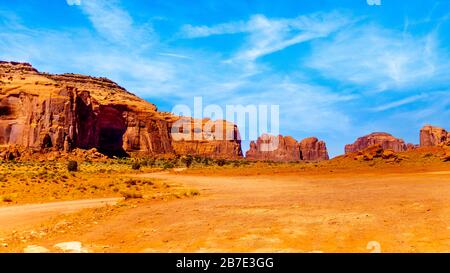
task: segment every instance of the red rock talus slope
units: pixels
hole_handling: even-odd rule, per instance
[[[257,160],[270,161],[285,162],[305,160],[312,161],[327,160],[329,159],[325,143],[313,137],[304,139],[299,143],[293,138],[289,136],[282,136],[280,135],[276,137],[268,134],[265,134],[258,138],[256,142],[252,141],[250,144],[250,148],[246,155],[246,159],[251,160]]]
[[[345,153],[347,154],[356,152],[361,151],[371,146],[380,145],[382,149],[387,149],[392,150],[396,152],[406,151],[408,147],[402,139],[395,138],[395,137],[387,133],[380,132],[378,133],[374,133],[358,138],[353,144],[349,144],[345,146]]]
[[[71,74],[53,75],[39,72],[28,63],[0,62],[0,146],[18,145],[29,148],[37,149],[49,147],[65,150],[76,148],[88,149],[96,148],[103,153],[111,155],[121,155],[131,151],[153,155],[184,153],[200,154],[211,157],[230,158],[239,157],[241,153],[239,140],[230,140],[225,145],[221,141],[205,142],[204,140],[186,141],[185,145],[191,145],[192,149],[180,149],[176,141],[172,139],[171,126],[180,118],[157,110],[156,106],[139,98],[108,79]],[[233,146],[233,149],[224,149],[229,146]]]
[[[429,125],[425,125],[420,131],[420,146],[422,147],[426,147],[439,146],[437,145],[447,142],[445,141],[450,141],[450,132],[448,132],[444,129],[442,128]]]

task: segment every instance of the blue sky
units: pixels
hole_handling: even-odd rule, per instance
[[[450,16],[450,0],[440,1],[413,0],[409,1],[381,0],[381,5],[368,5],[366,0],[310,0],[277,1],[253,0],[205,1],[149,0],[145,1],[105,0],[9,0],[0,2],[0,60],[28,61],[40,70],[53,73],[69,72],[108,77],[140,96],[156,104],[161,110],[170,111],[174,105],[182,103],[192,105],[194,96],[202,96],[205,104],[280,104],[280,133],[300,139],[310,136],[316,136],[326,141],[331,155],[342,154],[344,145],[353,142],[357,137],[376,131],[385,131],[413,143],[419,143],[418,135],[420,127],[427,123],[450,128]]]

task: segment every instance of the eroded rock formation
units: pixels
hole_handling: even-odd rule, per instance
[[[379,145],[382,149],[387,150],[391,150],[395,152],[399,152],[406,151],[408,147],[402,139],[396,138],[390,134],[381,132],[377,132],[358,138],[353,144],[349,144],[345,146],[345,153],[347,154],[356,152],[361,151],[372,146]]]
[[[187,154],[192,155],[216,158],[238,159],[242,157],[241,142],[238,128],[235,124],[221,120],[213,121],[209,119],[205,119],[201,120],[183,117],[183,118],[178,119],[173,123],[171,128],[172,132],[172,146],[176,154],[187,155]]]
[[[299,146],[296,140],[289,136],[284,137],[280,135],[276,136],[265,134],[257,138],[256,142],[252,141],[250,144],[250,148],[246,154],[246,159],[252,160],[273,161],[281,162],[296,161],[300,160],[300,153]]]
[[[309,137],[311,138],[306,138],[302,140],[299,144],[301,156],[302,161],[303,160],[313,161],[322,160],[328,160],[329,158],[325,142],[324,141],[320,141],[315,137]]]
[[[429,125],[425,125],[420,131],[420,146],[423,147],[428,147],[437,146],[444,143],[448,141],[450,141],[450,132],[448,132],[444,129],[442,128]]]
[[[314,137],[304,139],[300,143],[290,136],[282,136],[280,135],[276,137],[268,134],[264,134],[255,141],[250,142],[250,148],[246,154],[246,159],[251,160],[271,161],[282,162],[288,162],[304,160],[311,161],[327,160],[329,159],[325,143]]]
[[[75,148],[90,149],[95,148],[106,155],[124,155],[131,152],[144,153],[153,155],[170,154],[200,154],[205,156],[223,158],[235,158],[241,156],[240,140],[236,139],[224,141],[220,140],[210,142],[204,139],[196,140],[183,140],[183,145],[171,137],[171,125],[181,118],[157,110],[156,106],[136,96],[108,79],[72,74],[53,75],[39,72],[28,63],[0,62],[0,146],[17,145],[33,149],[54,148],[67,151]],[[233,128],[238,136],[237,127]]]

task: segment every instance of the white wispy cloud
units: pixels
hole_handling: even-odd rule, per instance
[[[81,5],[81,0],[66,0],[66,3],[71,6],[74,5]]]
[[[383,105],[380,105],[371,109],[373,111],[377,112],[389,110],[395,108],[409,104],[423,99],[428,97],[428,94],[419,94],[421,95],[416,95],[412,96],[402,99],[395,101],[390,102]]]
[[[374,91],[382,91],[405,88],[414,85],[447,79],[446,73],[449,59],[439,48],[437,37],[434,32],[421,36],[415,36],[382,28],[374,25],[364,25],[341,32],[332,39],[313,43],[313,51],[306,65],[321,72],[325,77],[336,79],[344,83],[349,83],[366,86],[367,89]]]
[[[251,16],[248,21],[242,21],[226,23],[210,26],[198,26],[186,25],[182,27],[180,36],[187,38],[201,38],[216,35],[243,33],[249,34],[244,44],[238,52],[233,56],[232,61],[253,61],[260,57],[282,50],[293,45],[320,38],[327,36],[352,22],[348,17],[336,12],[333,13],[317,13],[309,15],[305,15],[294,18],[267,18],[266,16],[259,14]]]
[[[450,92],[450,90],[444,89],[442,90],[436,90],[428,92],[421,100],[419,105],[412,107],[407,108],[402,111],[399,111],[393,115],[393,119],[403,120],[407,120],[409,124],[414,124],[416,121],[420,125],[431,123],[432,124],[447,124],[450,111],[450,98],[448,95]]]
[[[214,35],[233,34],[247,32],[251,31],[251,29],[247,23],[243,21],[236,22],[224,23],[213,26],[195,26],[188,24],[184,25],[181,29],[180,36],[186,38],[199,38],[206,37]]]
[[[173,81],[174,77],[178,77],[174,64],[157,58],[155,56],[143,57],[139,52],[135,52],[124,47],[111,46],[108,42],[98,39],[90,33],[82,30],[73,30],[69,32],[50,31],[43,29],[31,29],[22,24],[16,28],[9,25],[5,28],[0,27],[0,60],[8,60],[30,62],[42,71],[54,73],[65,73],[70,72],[107,77],[127,87],[139,95],[144,96],[151,94],[162,94],[166,89],[166,83]],[[128,54],[123,54],[124,50]]]
[[[157,54],[161,56],[166,56],[171,57],[185,59],[191,59],[191,57],[185,55],[174,53],[165,52],[161,52]]]
[[[154,30],[150,24],[142,25],[136,25],[134,22],[132,17],[125,9],[121,8],[119,0],[84,0],[77,5],[86,15],[92,23],[93,26],[102,37],[114,43],[131,44],[134,46],[142,46],[142,43],[149,44],[153,44],[156,37],[154,34]]]
[[[329,88],[314,84],[305,83],[289,80],[270,86],[265,95],[273,101],[279,103],[283,111],[282,115],[285,122],[285,130],[307,132],[314,134],[328,132],[341,133],[348,130],[352,125],[351,115],[350,117],[341,106],[342,104],[356,99],[356,95],[334,93]],[[281,90],[274,94],[273,90]]]

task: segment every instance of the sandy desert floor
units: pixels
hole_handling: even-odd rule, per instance
[[[373,252],[450,252],[450,167],[443,165],[438,168],[417,168],[401,169],[365,168],[356,170],[351,174],[325,168],[312,172],[292,172],[286,171],[281,174],[269,174],[256,168],[242,176],[229,169],[222,172],[212,171],[170,171],[150,173],[144,172],[127,174],[137,179],[151,179],[198,190],[200,194],[187,197],[134,199],[126,201],[119,199],[94,199],[87,203],[83,201],[40,204],[32,210],[29,205],[12,205],[0,208],[0,252],[21,252],[29,245],[41,246],[51,251],[61,251],[54,247],[56,243],[78,241],[88,252]]]

